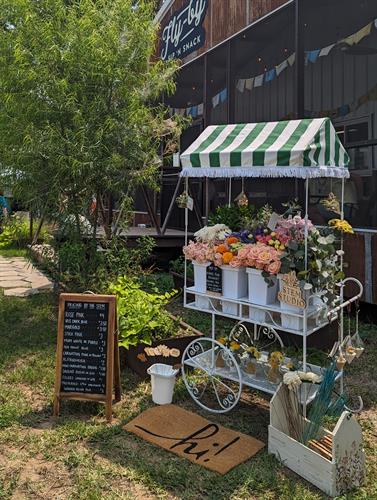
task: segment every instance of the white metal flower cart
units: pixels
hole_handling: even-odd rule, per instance
[[[265,341],[266,346],[274,341],[283,346],[279,331],[284,331],[302,337],[303,357],[301,370],[320,374],[322,367],[307,364],[307,338],[335,320],[339,321],[339,343],[344,341],[343,309],[363,295],[363,286],[357,279],[349,278],[339,283],[339,299],[331,311],[309,288],[304,290],[304,307],[300,309],[287,307],[278,302],[261,305],[250,301],[250,296],[235,298],[215,296],[196,284],[192,287],[186,287],[187,267],[186,262],[184,297],[184,307],[212,315],[212,336],[193,341],[184,352],[182,359],[182,376],[188,391],[196,403],[206,410],[216,413],[229,412],[238,402],[244,385],[271,394],[276,392],[278,384],[271,382],[264,373],[250,374],[244,370],[232,352],[216,340],[216,318],[220,316],[227,317],[238,321],[230,336],[236,340],[251,343]],[[308,267],[308,229],[309,189],[310,179],[327,177],[340,180],[341,186],[341,219],[344,219],[344,184],[350,173],[347,168],[349,158],[338,138],[331,122],[328,118],[252,124],[209,126],[181,156],[182,173],[188,193],[188,178],[228,178],[231,187],[231,178],[272,178],[287,177],[303,179],[305,183],[305,264]],[[344,301],[344,286],[351,280],[359,287],[358,294]],[[307,390],[303,392],[304,413],[308,403],[314,399],[317,390],[315,385],[308,384]],[[185,212],[186,246],[188,231],[188,207]],[[261,367],[266,362],[267,352],[262,350]],[[339,371],[338,376],[343,391],[343,372]],[[340,263],[343,267],[343,255]]]

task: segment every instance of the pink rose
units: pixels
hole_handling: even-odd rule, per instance
[[[267,268],[267,272],[268,272],[275,275],[279,273],[281,266],[281,262],[278,260],[274,260],[276,261],[271,262]]]

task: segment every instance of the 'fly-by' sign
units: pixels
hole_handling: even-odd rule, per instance
[[[207,12],[209,0],[190,0],[187,5],[175,13],[164,28],[162,34],[162,43],[160,55],[162,60],[175,59],[180,59],[185,57],[192,52],[203,46],[205,42],[205,31],[202,25]]]

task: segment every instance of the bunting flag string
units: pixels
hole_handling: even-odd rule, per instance
[[[350,113],[355,111],[365,104],[371,101],[377,101],[377,84],[367,92],[361,96],[353,102],[349,104],[344,104],[336,108],[321,111],[309,110],[305,110],[305,117],[310,118],[318,118],[329,117],[335,119],[340,117],[344,117]],[[290,113],[281,119],[283,120],[295,119],[294,113]]]
[[[377,18],[356,32],[326,47],[309,51],[305,51],[305,63],[307,66],[310,62],[313,64],[317,62],[318,58],[328,56],[335,46],[341,44],[346,44],[350,46],[360,43],[366,36],[370,35],[373,25],[377,30]],[[238,91],[242,93],[246,90],[251,91],[253,88],[260,87],[265,83],[271,82],[288,68],[293,66],[295,62],[295,53],[292,53],[289,57],[273,68],[265,71],[265,73],[246,79],[242,79],[238,80],[236,87]]]

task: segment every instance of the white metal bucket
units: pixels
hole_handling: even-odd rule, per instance
[[[159,405],[170,404],[172,401],[175,382],[175,378],[179,370],[175,369],[168,365],[158,363],[153,365],[147,369],[147,373],[151,375],[152,395],[152,399],[154,403]]]

